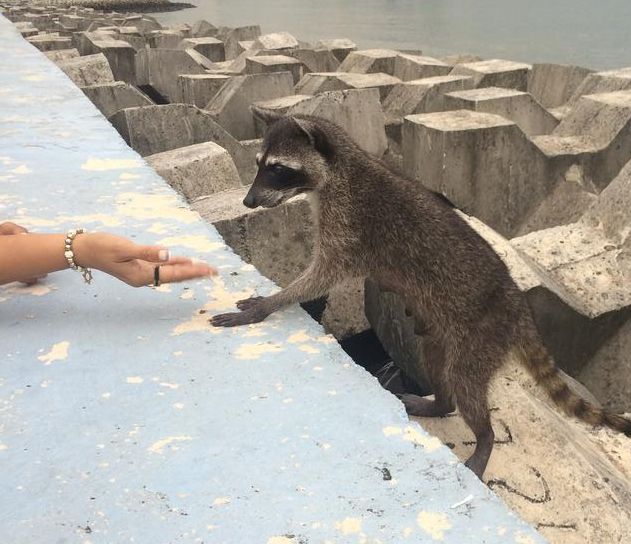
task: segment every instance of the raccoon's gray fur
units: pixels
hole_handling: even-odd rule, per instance
[[[244,203],[247,207],[273,207],[299,193],[312,193],[318,227],[313,259],[307,270],[288,287],[269,297],[255,297],[236,303],[240,312],[215,316],[210,320],[214,326],[234,326],[258,322],[285,305],[311,300],[326,294],[338,281],[352,277],[372,277],[383,289],[398,293],[404,299],[409,312],[414,315],[427,338],[423,364],[434,394],[434,400],[411,395],[401,396],[409,414],[420,416],[444,416],[457,408],[477,439],[475,451],[465,464],[481,479],[493,447],[494,436],[487,401],[488,383],[510,354],[514,352],[562,409],[591,424],[603,424],[631,436],[631,421],[593,406],[569,390],[538,335],[528,304],[502,261],[483,238],[467,225],[445,198],[389,170],[384,163],[360,149],[340,127],[331,122],[311,116],[282,117],[255,111],[269,126],[258,161],[259,171]]]

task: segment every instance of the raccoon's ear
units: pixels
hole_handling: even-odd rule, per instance
[[[252,105],[250,109],[253,115],[264,123],[268,126],[277,121],[283,117],[283,115],[272,111],[260,108],[256,106]]]
[[[326,134],[316,123],[308,119],[292,117],[292,119],[307,137],[312,147],[327,159],[331,159],[333,156],[333,147]]]

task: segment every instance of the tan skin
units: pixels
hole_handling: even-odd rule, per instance
[[[146,286],[154,282],[154,267],[160,264],[160,283],[178,282],[217,275],[216,269],[204,263],[194,262],[187,257],[170,256],[164,247],[139,245],[126,238],[105,233],[88,233],[77,235],[72,244],[76,265],[102,271],[134,287]],[[6,222],[0,225],[0,285],[16,281],[31,284],[49,273],[70,268],[63,252],[66,234],[31,234],[23,227],[14,223]]]

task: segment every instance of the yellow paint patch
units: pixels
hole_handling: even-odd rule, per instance
[[[68,355],[68,349],[71,344],[67,341],[63,341],[53,345],[50,351],[47,353],[38,357],[38,360],[44,362],[47,366],[51,364],[56,361],[63,360],[67,359]]]
[[[413,532],[413,528],[409,527],[406,527],[403,531],[403,535],[406,539],[410,537]]]
[[[320,353],[320,350],[308,344],[303,344],[299,346],[298,345],[298,349],[304,352],[311,354],[315,354]]]
[[[25,294],[33,296],[43,296],[48,294],[53,290],[49,286],[41,284],[36,284],[29,286],[25,286],[21,284],[17,283],[13,283],[5,285],[1,288],[5,293],[12,294]]]
[[[173,354],[175,357],[179,357],[183,355],[183,351],[176,351],[174,352],[173,353]]]
[[[3,451],[8,449],[8,446],[4,444],[0,443],[0,451]]]
[[[11,170],[11,173],[16,174],[28,174],[32,172],[32,170],[27,167],[27,166],[23,164]]]
[[[218,497],[212,502],[213,506],[219,506],[227,504],[231,502],[231,499],[228,497]]]
[[[142,161],[135,159],[122,159],[108,158],[104,159],[98,158],[91,158],[81,165],[81,170],[98,171],[102,171],[139,168],[143,165]]]
[[[212,252],[225,247],[223,243],[219,242],[211,242],[206,235],[184,235],[182,236],[171,236],[158,241],[157,245],[169,247],[174,246],[179,246],[188,248],[198,252]]]
[[[194,223],[199,220],[199,214],[186,207],[175,194],[170,193],[150,195],[141,193],[134,193],[129,192],[122,193],[116,197],[117,213],[123,216],[141,220],[150,219],[162,220],[169,219],[173,219],[188,224]]]
[[[294,334],[290,336],[287,340],[290,343],[298,343],[307,342],[313,339],[305,332],[307,331],[303,329]]]
[[[44,81],[45,79],[44,75],[38,74],[31,74],[27,75],[21,77],[22,80],[31,82]]]
[[[146,230],[149,232],[157,234],[163,234],[167,233],[171,230],[168,225],[162,223],[156,222],[158,223],[154,223]]]
[[[243,335],[245,337],[261,337],[266,335],[266,334],[260,327],[252,325],[250,325],[248,329]]]
[[[139,384],[143,383],[144,379],[142,377],[138,376],[135,376],[131,377],[127,377],[126,379],[126,383],[131,384]]]
[[[443,513],[422,511],[418,514],[417,521],[418,526],[425,532],[431,536],[433,540],[438,540],[436,541],[444,540],[444,533],[452,527],[446,514]]]
[[[139,179],[142,177],[138,174],[130,173],[125,172],[125,173],[120,174],[119,179],[122,180],[128,180]]]
[[[155,291],[164,293],[168,293],[172,292],[172,288],[170,284],[162,284],[161,286],[155,287],[154,288]]]
[[[174,436],[172,437],[168,437],[164,439],[160,440],[156,442],[150,447],[148,449],[149,452],[157,454],[162,454],[165,447],[169,446],[173,443],[183,441],[189,441],[193,438],[189,436]]]
[[[171,389],[178,389],[180,386],[180,384],[169,383],[165,382],[162,382],[158,385]]]
[[[515,533],[515,543],[518,544],[535,544],[535,542],[531,537],[520,532]]]
[[[183,300],[189,300],[194,298],[194,291],[190,289],[189,289],[187,290],[186,290],[181,294],[179,298]]]
[[[410,426],[403,428],[396,426],[383,427],[382,431],[385,436],[392,436],[401,435],[404,440],[422,446],[426,451],[430,452],[434,451],[442,446],[441,441],[437,438],[422,433],[419,428],[417,428]]]
[[[345,518],[343,521],[335,523],[335,528],[342,532],[344,535],[360,533],[361,529],[361,520],[358,518]]]
[[[291,539],[284,536],[273,536],[275,537],[271,537],[267,540],[267,544],[294,544],[294,539]]]
[[[268,353],[277,353],[283,351],[282,345],[271,343],[259,343],[257,344],[243,344],[236,350],[235,355],[238,359],[244,359],[249,360],[261,358],[261,355]]]
[[[172,333],[174,335],[180,335],[186,333],[200,331],[206,331],[213,334],[222,334],[226,329],[214,327],[209,323],[209,318],[218,313],[228,310],[237,311],[235,307],[236,301],[247,298],[254,293],[251,289],[235,292],[227,291],[223,278],[214,278],[212,287],[208,288],[212,300],[204,305],[201,311],[197,310],[191,319],[175,327]]]
[[[180,410],[184,408],[184,404],[182,403],[174,403],[173,406],[175,409]]]

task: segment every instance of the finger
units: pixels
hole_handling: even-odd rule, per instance
[[[204,263],[178,263],[174,264],[168,264],[160,266],[160,283],[172,283],[213,276],[217,276],[217,270],[211,266]],[[153,280],[153,269],[151,275],[151,283]]]
[[[169,262],[170,258],[169,250],[160,246],[138,245],[134,244],[129,251],[128,258],[133,258],[150,262],[159,263],[164,263]]]

